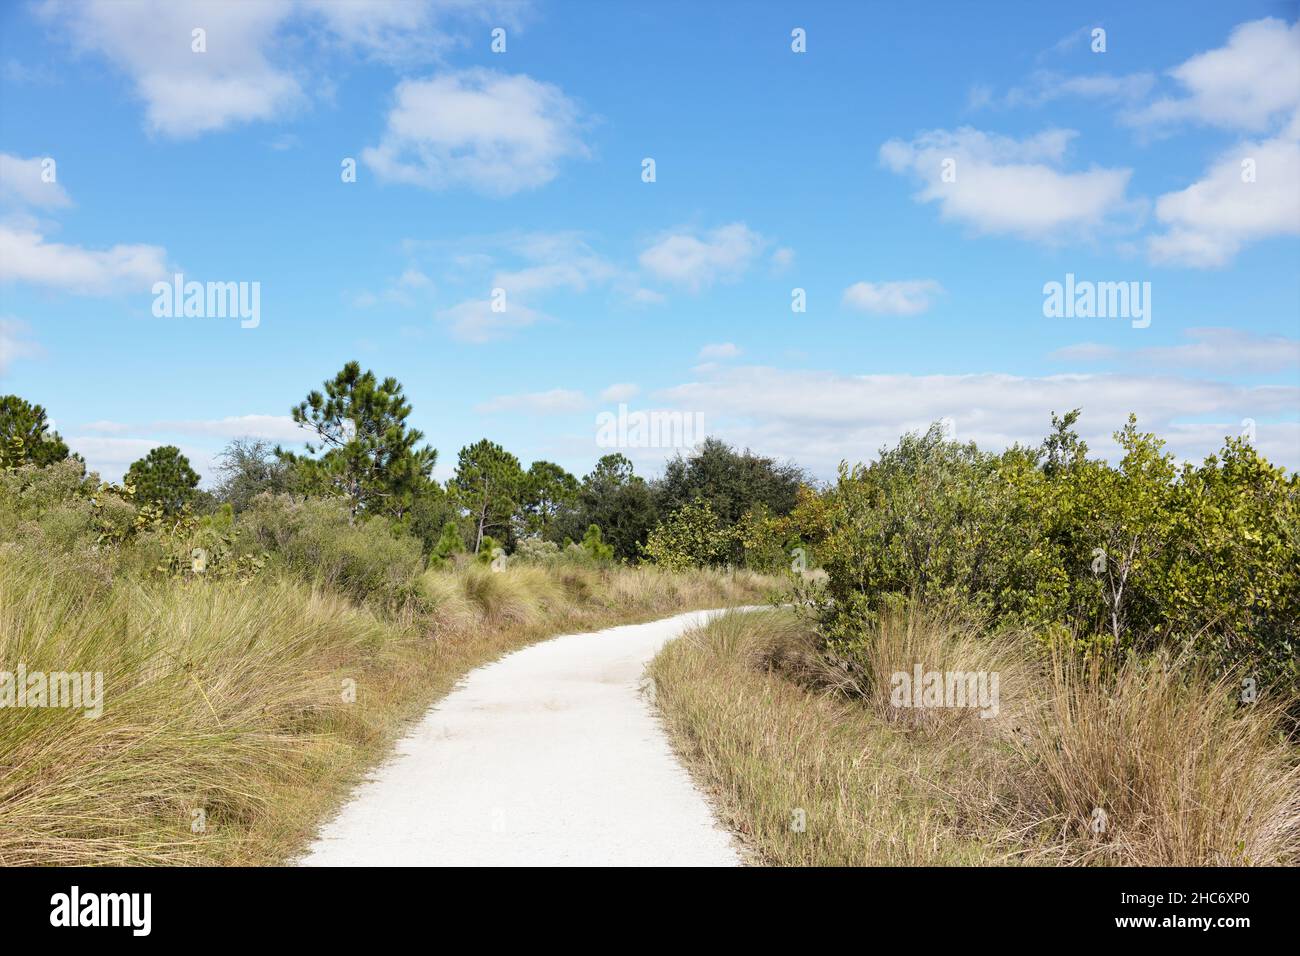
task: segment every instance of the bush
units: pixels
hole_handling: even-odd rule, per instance
[[[424,567],[420,540],[394,532],[387,519],[378,518],[351,523],[346,503],[336,499],[300,500],[264,494],[255,498],[251,507],[239,519],[247,534],[246,546],[271,552],[280,565],[304,580],[334,588],[361,602],[373,600],[388,605],[402,604],[418,595],[416,580]]]
[[[690,568],[722,566],[728,562],[736,534],[730,529],[724,528],[710,505],[701,498],[683,506],[654,528],[643,547],[645,558],[669,570],[678,571]]]
[[[1220,456],[1178,468],[1155,436],[1139,432],[1133,419],[1115,437],[1125,452],[1118,466],[1086,458],[1086,449],[1068,429],[1074,414],[1056,420],[1057,431],[1037,450],[1015,447],[998,456],[944,439],[937,426],[923,435],[908,435],[869,466],[842,467],[838,482],[815,508],[799,506],[819,531],[818,552],[830,579],[821,617],[828,639],[848,639],[873,625],[884,604],[899,595],[940,602],[961,599],[998,628],[1030,627],[1044,634],[1071,633],[1081,642],[1146,652],[1192,642],[1219,669],[1240,667],[1262,683],[1300,681],[1300,479],[1269,463],[1241,440],[1229,440]],[[691,553],[688,534],[656,544],[663,554]]]
[[[559,545],[552,541],[544,540],[538,537],[522,538],[518,543],[513,556],[520,560],[537,563],[549,563],[562,557]]]

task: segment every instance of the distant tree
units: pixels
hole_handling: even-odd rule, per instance
[[[215,496],[218,501],[230,504],[236,513],[245,510],[257,495],[266,492],[276,494],[290,490],[292,482],[292,470],[290,465],[277,455],[274,446],[266,440],[255,438],[235,438],[217,456]]]
[[[48,421],[44,407],[30,403],[16,395],[0,396],[0,468],[28,464],[43,466],[62,461],[69,457],[82,461],[80,455],[71,455],[67,446]]]
[[[402,522],[406,530],[423,541],[425,554],[434,554],[449,524],[454,525],[461,521],[461,510],[454,495],[450,494],[440,483],[428,480],[417,489]],[[462,542],[460,550],[465,550]]]
[[[657,511],[652,490],[645,480],[634,474],[632,463],[622,454],[614,453],[602,457],[593,470],[583,479],[578,498],[578,508],[573,518],[563,529],[569,537],[576,538],[593,523],[598,526],[619,560],[632,561],[639,557],[641,546],[656,523]],[[577,524],[576,533],[570,530],[571,524]]]
[[[504,538],[510,533],[512,520],[518,511],[524,476],[519,460],[499,445],[485,439],[460,450],[457,469],[451,483],[461,503],[473,520],[474,554],[479,553],[486,535],[495,532]]]
[[[776,516],[788,515],[797,504],[799,487],[807,481],[807,477],[798,466],[748,452],[738,452],[717,438],[708,438],[688,458],[679,454],[667,463],[664,474],[655,487],[658,509],[666,515],[703,499],[725,528],[731,528],[748,512],[760,506]]]
[[[548,461],[534,461],[525,475],[521,502],[526,532],[548,540],[558,540],[556,536],[562,516],[576,507],[578,499],[579,485],[577,478],[558,465]]]
[[[176,513],[194,500],[200,477],[192,468],[187,458],[174,446],[160,446],[154,448],[144,457],[131,464],[125,476],[125,483],[134,487],[136,501],[159,504],[168,514]]]
[[[333,492],[347,497],[354,520],[359,513],[385,513],[401,518],[429,478],[436,460],[436,451],[429,446],[415,447],[424,434],[405,425],[411,409],[397,380],[390,377],[380,382],[371,370],[363,373],[358,362],[351,361],[334,378],[324,383],[325,394],[314,390],[292,412],[295,421],[315,431],[318,442],[307,444],[308,456],[321,452],[318,458],[296,455],[277,448],[277,455],[297,468],[307,489]]]

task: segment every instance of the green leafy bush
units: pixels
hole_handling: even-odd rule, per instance
[[[352,523],[348,502],[335,498],[302,500],[265,494],[255,498],[251,507],[239,517],[246,534],[244,547],[259,551],[269,551],[280,565],[303,579],[327,585],[359,601],[376,601],[388,605],[399,604],[416,596],[415,580],[424,567],[421,541],[395,531],[388,521],[378,518]]]
[[[1115,436],[1124,453],[1117,466],[1088,458],[1086,447],[1070,429],[1078,413],[1054,420],[1055,431],[1039,449],[1013,448],[997,456],[945,439],[936,425],[923,435],[909,435],[871,464],[845,468],[817,508],[818,550],[829,577],[822,613],[826,634],[839,642],[863,634],[887,602],[900,596],[942,602],[957,600],[973,607],[996,627],[1029,626],[1044,634],[1068,634],[1080,641],[1145,652],[1161,647],[1192,647],[1222,668],[1235,667],[1263,682],[1300,679],[1297,651],[1300,646],[1300,480],[1270,464],[1243,440],[1229,439],[1220,456],[1179,467],[1153,434],[1139,432],[1134,418]]]
[[[735,539],[733,529],[725,528],[710,504],[701,497],[675,510],[651,532],[643,549],[646,559],[669,570],[678,571],[689,568],[719,566],[728,562]]]

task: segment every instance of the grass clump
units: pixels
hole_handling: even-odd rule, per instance
[[[924,865],[966,863],[1175,866],[1224,865],[1294,865],[1300,861],[1300,763],[1286,714],[1297,702],[1281,693],[1244,703],[1240,678],[1212,671],[1192,657],[1081,652],[1064,643],[1051,648],[1013,633],[986,635],[951,611],[900,604],[861,634],[850,657],[829,649],[815,628],[792,611],[726,616],[669,645],[652,663],[657,701],[684,756],[731,823],[764,862],[786,865]],[[996,713],[982,719],[976,707],[898,707],[892,679],[921,665],[922,671],[997,671],[1000,676]]]

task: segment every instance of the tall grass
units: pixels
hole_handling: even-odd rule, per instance
[[[1015,745],[1024,771],[1018,777],[1029,818],[1055,839],[1029,850],[1029,857],[1050,861],[1131,865],[1279,865],[1300,863],[1300,766],[1295,749],[1280,732],[1289,701],[1277,698],[1242,703],[1242,681],[1233,675],[1212,675],[1200,666],[1162,655],[1145,660],[1132,655],[1118,664],[1059,652],[1054,654],[1045,703]]]
[[[789,612],[725,617],[669,645],[652,664],[656,697],[682,752],[735,827],[763,860],[780,864],[859,865],[986,863],[1165,865],[1294,865],[1300,862],[1300,756],[1283,731],[1288,698],[1241,703],[1241,682],[1168,657],[1128,657],[1116,663],[1059,648],[1052,654],[1020,635],[979,635],[950,612],[915,607],[883,615],[850,657],[828,655],[812,628]],[[971,709],[895,707],[889,677],[919,664],[928,671],[998,669],[1002,676],[998,715],[985,721]],[[803,832],[790,825],[796,808],[807,817]]]
[[[902,731],[843,694],[813,690],[807,682],[821,672],[809,630],[790,613],[777,611],[725,616],[667,646],[650,665],[657,700],[684,758],[716,801],[720,813],[762,861],[782,865],[898,865],[991,863],[998,856],[991,846],[963,832],[960,810],[946,798],[953,777],[970,769],[958,747],[929,742],[920,748]]]
[[[708,572],[681,580],[629,570],[512,568],[500,574],[483,568],[421,574],[407,585],[411,596],[399,607],[358,602],[353,594],[287,568],[244,583],[105,575],[101,564],[75,552],[60,556],[12,545],[0,549],[0,670],[103,672],[104,712],[94,720],[73,709],[0,708],[0,864],[276,863],[287,860],[310,839],[317,823],[385,752],[403,728],[471,668],[548,634],[643,619],[688,608],[761,601],[770,581]]]

